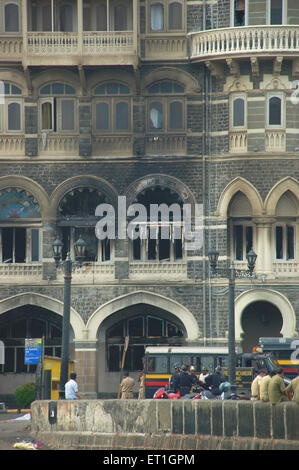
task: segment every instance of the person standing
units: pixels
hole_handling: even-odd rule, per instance
[[[120,386],[122,394],[121,395],[121,399],[133,399],[133,390],[135,383],[134,379],[133,378],[129,376],[129,372],[124,372],[124,377],[122,381],[121,382]]]
[[[293,393],[293,396],[292,401],[293,401],[299,405],[299,373],[298,376],[294,379],[291,382],[287,387],[285,391],[287,392],[285,393]]]
[[[171,391],[172,389],[176,394],[180,389],[180,366],[177,362],[176,364],[175,362],[174,367],[175,370],[170,379],[169,385]]]
[[[181,367],[180,386],[180,396],[182,397],[187,394],[190,393],[191,388],[193,384],[193,377],[192,375],[188,373],[186,365],[183,364]]]
[[[144,399],[145,397],[145,372],[144,370],[140,372],[138,379],[138,381],[140,384],[139,390],[138,399]]]
[[[76,377],[76,373],[72,372],[70,375],[70,379],[65,385],[65,399],[76,400],[81,398],[78,392],[78,385]]]
[[[283,369],[278,369],[276,374],[271,380],[269,384],[268,392],[269,394],[269,401],[273,404],[288,400],[285,390],[286,390],[283,378],[284,376]]]
[[[264,376],[265,378],[266,374],[266,370],[264,369],[260,369],[257,375],[253,381],[251,385],[251,400],[256,401],[256,400],[260,400],[260,384]]]
[[[205,379],[208,377],[209,373],[208,369],[205,367],[203,367],[200,376],[199,374],[199,379],[200,385],[205,386]]]
[[[263,377],[260,383],[260,400],[264,402],[269,402],[269,394],[268,392],[269,384],[272,378],[276,373],[276,371],[271,371],[270,373]]]
[[[225,378],[221,375],[222,370],[220,366],[217,366],[214,373],[210,374],[205,378],[205,382],[208,387],[208,388],[214,396],[217,396],[221,394],[219,387],[222,382],[225,382]]]

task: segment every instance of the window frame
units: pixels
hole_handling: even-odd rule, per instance
[[[241,263],[246,261],[246,254],[247,256],[246,247],[247,243],[246,230],[247,227],[251,227],[252,231],[252,245],[256,244],[255,243],[255,226],[253,222],[249,220],[247,221],[237,220],[233,220],[230,225],[231,234],[230,239],[230,252],[232,253],[232,257],[236,262],[240,262]],[[242,229],[242,259],[237,259],[237,241],[235,235],[235,227],[236,227],[241,225]]]
[[[248,26],[248,0],[244,0],[245,4],[245,10],[244,25],[239,26],[235,25],[235,1],[237,0],[231,0],[231,18],[230,16],[231,27],[243,27]]]
[[[30,263],[41,263],[42,253],[42,233],[39,226],[29,225],[25,225],[16,223],[14,224],[4,224],[0,226],[0,263],[4,263],[3,254],[3,236],[2,229],[9,228],[13,230],[12,251],[12,261],[8,264],[20,264],[24,265]],[[25,231],[25,238],[24,242],[25,250],[25,257],[24,262],[16,262],[15,259],[16,248],[15,243],[16,243],[15,232],[17,228],[23,228]],[[33,239],[32,230],[38,230],[38,243],[37,247],[38,249],[38,259],[33,261],[33,246],[32,248]]]
[[[285,94],[282,92],[269,92],[267,93],[266,106],[267,106],[266,113],[266,127],[269,129],[281,129],[285,128],[285,102],[286,102],[285,98]],[[281,123],[279,124],[271,124],[269,123],[270,119],[270,100],[273,98],[279,98],[281,103],[280,110],[281,108]]]
[[[6,34],[12,34],[10,35],[20,34],[22,30],[21,19],[21,11],[20,13],[21,8],[20,3],[16,1],[4,1],[3,4],[2,9],[3,7],[3,26],[2,24],[3,32]],[[13,5],[17,6],[18,10],[18,30],[16,31],[6,31],[6,7],[9,5]]]
[[[185,16],[186,18],[185,7],[186,9],[185,3],[181,0],[152,0],[148,2],[147,13],[147,32],[150,34],[166,34],[164,33],[173,34],[185,33],[186,31]],[[181,29],[171,29],[170,26],[170,13],[169,15],[170,5],[174,3],[177,3],[181,5],[182,19],[182,25]],[[156,4],[161,4],[163,7],[163,28],[158,30],[151,29],[151,7]]]
[[[278,27],[287,24],[287,13],[288,9],[285,0],[282,0],[282,20],[281,24],[272,24],[271,21],[271,13],[272,7],[271,9],[272,1],[273,0],[268,0],[267,3],[266,18],[268,26],[269,25],[276,26]]]
[[[6,135],[18,135],[24,133],[24,113],[23,98],[15,98],[11,95],[6,95],[4,99],[4,103],[0,105],[0,132]],[[15,130],[7,128],[9,124],[8,109],[10,104],[15,103],[20,106],[20,129]]]
[[[131,97],[127,95],[112,95],[105,94],[101,95],[94,95],[93,104],[93,114],[92,125],[94,134],[98,135],[107,134],[127,134],[132,132],[132,112]],[[122,103],[122,102],[126,103],[128,107],[128,129],[117,129],[116,122],[116,117],[117,115],[116,110],[117,104]],[[100,102],[108,104],[108,110],[109,114],[108,119],[108,129],[97,129],[96,125],[97,117],[97,104],[102,103]]]
[[[147,132],[151,134],[160,133],[158,134],[165,133],[169,134],[178,133],[182,133],[186,132],[185,121],[185,100],[183,96],[179,94],[174,94],[167,96],[162,96],[157,94],[155,95],[149,95],[147,101]],[[170,128],[170,115],[171,117],[170,108],[171,104],[175,102],[181,103],[182,115],[182,128]],[[151,104],[155,102],[161,103],[162,107],[162,128],[153,128],[151,125],[151,120],[150,116],[151,108]]]
[[[274,226],[273,238],[274,242],[274,256],[275,262],[289,262],[287,261],[293,262],[297,260],[297,245],[296,241],[297,236],[296,227],[296,223],[291,221],[282,221],[284,222],[278,220]],[[287,228],[292,226],[293,230],[293,246],[294,258],[287,258],[288,249],[288,245]],[[277,257],[277,228],[282,226],[282,246],[283,256],[280,258]]]
[[[73,135],[78,133],[78,111],[77,100],[76,96],[72,95],[72,96],[63,94],[65,95],[43,97],[39,97],[39,128],[40,132],[49,132],[57,134]],[[66,130],[62,128],[62,100],[68,101],[72,101],[74,105],[74,129]],[[43,129],[42,106],[46,103],[51,103],[52,127],[49,129]]]
[[[230,121],[230,129],[235,131],[242,130],[246,130],[247,128],[247,94],[245,93],[233,93],[230,97],[230,111],[229,115]],[[242,99],[244,102],[244,124],[240,126],[235,126],[234,123],[234,102],[238,99]]]

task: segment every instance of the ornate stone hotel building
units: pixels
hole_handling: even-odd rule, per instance
[[[228,279],[211,277],[207,252],[216,246],[220,253],[220,265],[226,266],[234,259],[236,268],[246,268],[246,254],[251,247],[257,253],[256,278],[235,280],[235,320],[236,342],[248,352],[261,336],[296,337],[299,327],[299,96],[299,2],[295,0],[0,0],[0,239],[0,338],[5,344],[6,365],[0,365],[0,395],[12,393],[17,385],[32,380],[35,366],[24,365],[24,338],[45,338],[45,352],[49,355],[60,355],[63,303],[63,273],[54,266],[52,243],[58,235],[64,242],[64,256],[80,235],[88,244],[87,263],[73,273],[71,304],[71,347],[82,395],[87,397],[115,395],[118,388],[124,338],[130,336],[126,365],[134,377],[141,368],[145,345],[199,344],[204,345],[227,345],[228,315]],[[96,208],[102,201],[117,208],[119,196],[125,196],[127,205],[137,202],[149,207],[151,203],[203,204],[203,240],[199,249],[187,250],[183,231],[180,239],[162,239],[160,222],[155,225],[157,238],[100,240],[95,237]]]

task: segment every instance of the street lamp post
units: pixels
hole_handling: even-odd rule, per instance
[[[233,390],[235,387],[235,371],[236,367],[235,346],[235,278],[247,278],[252,276],[257,256],[255,252],[251,249],[247,254],[248,270],[243,270],[235,269],[233,260],[229,269],[225,269],[217,268],[219,253],[216,249],[211,249],[208,254],[212,275],[215,276],[218,274],[229,279],[229,311],[228,344],[228,378]]]
[[[61,262],[63,243],[58,239],[55,240],[52,246],[56,268],[63,266],[64,272],[64,296],[63,313],[62,336],[62,345],[61,368],[60,374],[59,397],[61,399],[65,398],[64,386],[68,379],[69,349],[70,318],[71,285],[73,268],[77,266],[81,266],[85,256],[85,252],[87,243],[81,238],[74,244],[75,252],[75,262],[71,259],[69,251],[65,260]]]

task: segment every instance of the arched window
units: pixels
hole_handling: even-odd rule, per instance
[[[142,360],[144,355],[145,347],[149,345],[164,344],[180,344],[184,335],[181,327],[173,321],[171,321],[157,308],[140,304],[138,309],[143,313],[128,317],[113,324],[106,332],[107,356],[107,364],[109,372],[116,372],[120,370],[125,337],[130,335],[130,340],[129,345],[125,359],[125,369],[132,371],[143,370],[143,364]]]
[[[106,261],[110,260],[110,240],[106,239],[102,240],[98,240],[95,233],[95,227],[98,219],[95,215],[96,207],[105,201],[105,195],[92,188],[86,187],[81,187],[73,190],[65,195],[58,205],[58,227],[60,228],[61,238],[64,244],[62,254],[63,260],[66,256],[68,251],[73,250],[74,243],[81,237],[88,243],[85,261]]]
[[[39,228],[34,228],[34,222],[39,223],[41,216],[39,206],[36,200],[24,190],[16,188],[7,188],[0,191],[0,218],[1,222],[0,247],[0,262],[11,263],[22,263],[39,261],[40,256],[39,237]],[[24,224],[24,219],[30,219],[31,223],[27,228]]]
[[[55,82],[44,86],[40,90],[40,127],[41,131],[52,131],[63,132],[67,131],[74,132],[76,129],[76,120],[77,112],[75,99],[72,97],[76,92],[74,88],[67,84],[59,82]]]
[[[4,97],[1,104],[0,100],[0,131],[3,133],[19,133],[23,131],[23,99],[21,98],[22,90],[17,86],[12,83],[8,82],[3,82],[1,89],[1,93]]]
[[[295,241],[296,237],[296,226],[295,221],[298,214],[297,202],[295,196],[290,191],[286,191],[280,198],[277,204],[275,212],[277,220],[275,228],[275,256],[276,260],[293,260],[297,258],[296,253],[296,245]]]
[[[252,207],[246,195],[240,191],[235,194],[230,203],[228,211],[230,222],[229,229],[231,234],[230,238],[231,242],[231,251],[235,260],[240,261],[245,261],[247,253],[253,248],[254,240],[254,229],[252,221]]]
[[[5,32],[18,32],[19,30],[19,6],[13,3],[9,3],[5,5]]]
[[[181,30],[182,28],[182,17],[183,19],[182,12],[182,4],[177,2],[174,2],[169,4],[169,30]]]
[[[237,95],[233,94],[231,100],[232,107],[231,116],[231,126],[240,128],[241,127],[245,127],[246,125],[246,113],[245,109],[246,105],[246,99],[245,95]]]
[[[164,8],[163,4],[159,3],[156,3],[151,5],[150,10],[150,20],[151,30],[154,31],[162,31],[164,28]]]
[[[168,131],[170,132],[180,130],[184,130],[184,98],[173,97],[173,95],[184,94],[184,87],[180,84],[173,81],[166,80],[152,84],[148,89],[149,97],[149,106],[148,127],[149,131]],[[153,94],[156,96],[152,98]]]
[[[268,125],[271,126],[282,126],[282,94],[278,94],[274,95],[270,94],[268,96]]]

